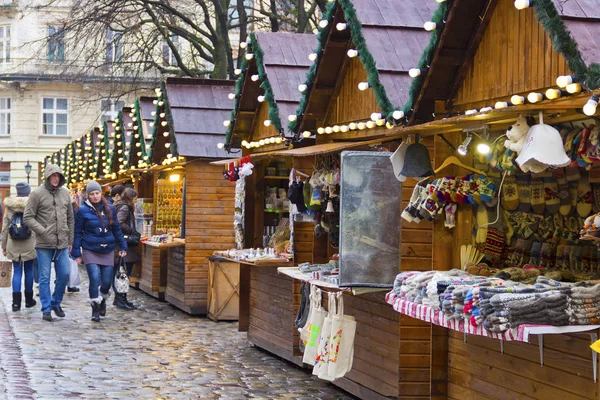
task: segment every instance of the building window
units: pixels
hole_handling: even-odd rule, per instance
[[[107,99],[105,100],[101,100],[101,119],[100,123],[103,124],[104,122],[111,121],[115,120],[117,118],[119,111],[121,111],[125,104],[124,101],[118,100],[111,100]]]
[[[11,119],[11,98],[0,98],[0,136],[10,135],[11,131],[10,129]]]
[[[120,62],[122,57],[122,40],[123,32],[115,31],[109,28],[108,28],[106,32],[106,63],[113,63]]]
[[[65,49],[64,36],[64,32],[62,27],[58,27],[48,26],[48,61],[51,62],[60,63],[64,62],[64,53]]]
[[[68,134],[68,100],[63,98],[42,98],[42,132],[44,135],[67,136]]]
[[[173,51],[173,50],[166,41],[163,44],[163,66],[170,66],[177,67],[178,65],[177,60]],[[179,40],[177,35],[172,35],[170,39],[176,50],[179,54]]]
[[[10,62],[11,40],[10,26],[0,26],[0,63],[6,63]]]

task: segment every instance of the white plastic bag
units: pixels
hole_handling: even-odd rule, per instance
[[[304,328],[300,333],[302,339],[305,344],[303,362],[310,365],[314,365],[316,360],[319,343],[323,322],[327,313],[321,306],[321,290],[311,284],[311,293],[310,297],[311,301],[311,305],[307,322]]]
[[[332,381],[334,378],[329,375],[328,367],[331,338],[333,316],[336,311],[335,294],[328,292],[328,305],[329,311],[324,321],[319,342],[316,360],[313,369],[313,375],[317,375],[321,379]]]
[[[69,257],[70,271],[68,283],[68,287],[76,287],[80,285],[81,281],[78,264],[77,263],[74,259],[70,258]]]
[[[352,366],[354,351],[354,343],[356,328],[356,322],[354,316],[348,316],[343,314],[343,295],[340,291],[337,295],[337,311],[333,316],[331,326],[331,334],[328,364],[328,375],[333,379],[341,378],[351,370]]]

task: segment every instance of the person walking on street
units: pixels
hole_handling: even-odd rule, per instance
[[[116,211],[103,196],[100,185],[94,181],[90,181],[85,188],[88,198],[80,207],[75,217],[75,228],[72,255],[78,263],[85,263],[89,279],[89,301],[92,308],[92,321],[99,322],[101,316],[106,316],[106,301],[109,297],[109,293],[114,277],[114,254],[117,243],[120,247],[119,256],[125,257],[127,253],[127,245],[117,219]]]
[[[132,188],[125,188],[119,195],[117,192],[117,199],[115,202],[115,207],[117,214],[117,218],[124,236],[129,236],[138,233],[135,226],[134,209],[134,203],[138,193]],[[135,262],[140,262],[140,258],[134,247],[130,247],[124,259],[127,275],[131,276]],[[127,309],[133,309],[137,308],[134,304],[128,301],[127,297],[127,293],[115,293],[115,305],[120,308]],[[118,260],[114,263],[118,266]],[[115,186],[114,190],[119,186]]]
[[[23,271],[25,276],[25,304],[26,308],[30,308],[36,305],[34,298],[33,288],[34,276],[34,262],[36,258],[35,243],[35,236],[31,231],[23,222],[23,215],[30,191],[30,185],[24,182],[18,182],[16,186],[17,195],[8,197],[4,199],[5,211],[3,222],[1,236],[3,254],[13,262],[12,297],[12,311],[15,312],[21,310],[22,296],[21,290]]]
[[[70,271],[69,254],[73,240],[74,218],[69,191],[63,187],[65,183],[65,178],[59,166],[48,163],[45,169],[44,176],[45,180],[44,184],[31,192],[25,208],[24,217],[24,222],[35,234],[35,246],[38,262],[39,286],[39,292],[42,309],[43,319],[47,321],[52,321],[51,310],[58,317],[64,318],[65,314],[61,306]],[[50,294],[51,262],[54,262],[56,277],[54,293]]]
[[[118,184],[113,187],[110,192],[109,203],[113,205],[115,205],[115,203],[121,199],[121,196],[124,190],[125,190],[125,186]]]

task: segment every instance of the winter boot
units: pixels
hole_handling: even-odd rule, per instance
[[[104,293],[100,293],[101,297],[102,295],[102,300],[99,305],[99,315],[103,317],[106,315],[106,301],[109,297],[109,293],[105,294]]]
[[[116,303],[117,307],[123,309],[128,310],[132,310],[136,308],[129,306],[126,301],[126,295],[121,293],[115,295],[116,299]]]
[[[131,308],[133,309],[137,309],[138,307],[133,304],[133,303],[129,301],[127,297],[127,293],[124,293],[123,295],[125,303]]]
[[[25,304],[26,308],[30,308],[34,307],[37,303],[35,299],[34,301],[34,292],[25,292]]]
[[[93,302],[91,302],[92,311],[92,315],[91,320],[94,322],[100,322],[100,318],[99,309],[100,308],[99,303]]]
[[[20,311],[21,307],[22,297],[22,293],[20,292],[13,292],[12,295],[13,300],[12,301],[12,310],[13,312]]]

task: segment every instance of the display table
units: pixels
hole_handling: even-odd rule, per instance
[[[516,328],[510,329],[502,333],[492,333],[484,329],[483,326],[473,326],[462,319],[448,319],[442,310],[435,310],[429,306],[405,300],[399,297],[393,292],[389,292],[386,296],[386,302],[393,306],[394,310],[407,316],[463,333],[465,343],[467,339],[467,335],[473,335],[486,337],[500,340],[500,352],[504,351],[504,341],[529,342],[530,335],[538,335],[538,340],[540,360],[540,364],[544,366],[544,346],[543,335],[552,334],[581,333],[589,335],[592,343],[598,340],[598,329],[600,329],[600,325],[571,325],[567,326],[535,325],[524,324],[520,325]],[[597,353],[592,350],[592,361],[594,382],[597,382]]]
[[[185,242],[176,241],[169,243],[161,243],[146,241],[142,243],[141,256],[141,271],[139,284],[139,288],[146,293],[164,302],[167,284],[168,249],[172,247],[179,247],[184,246]]]

